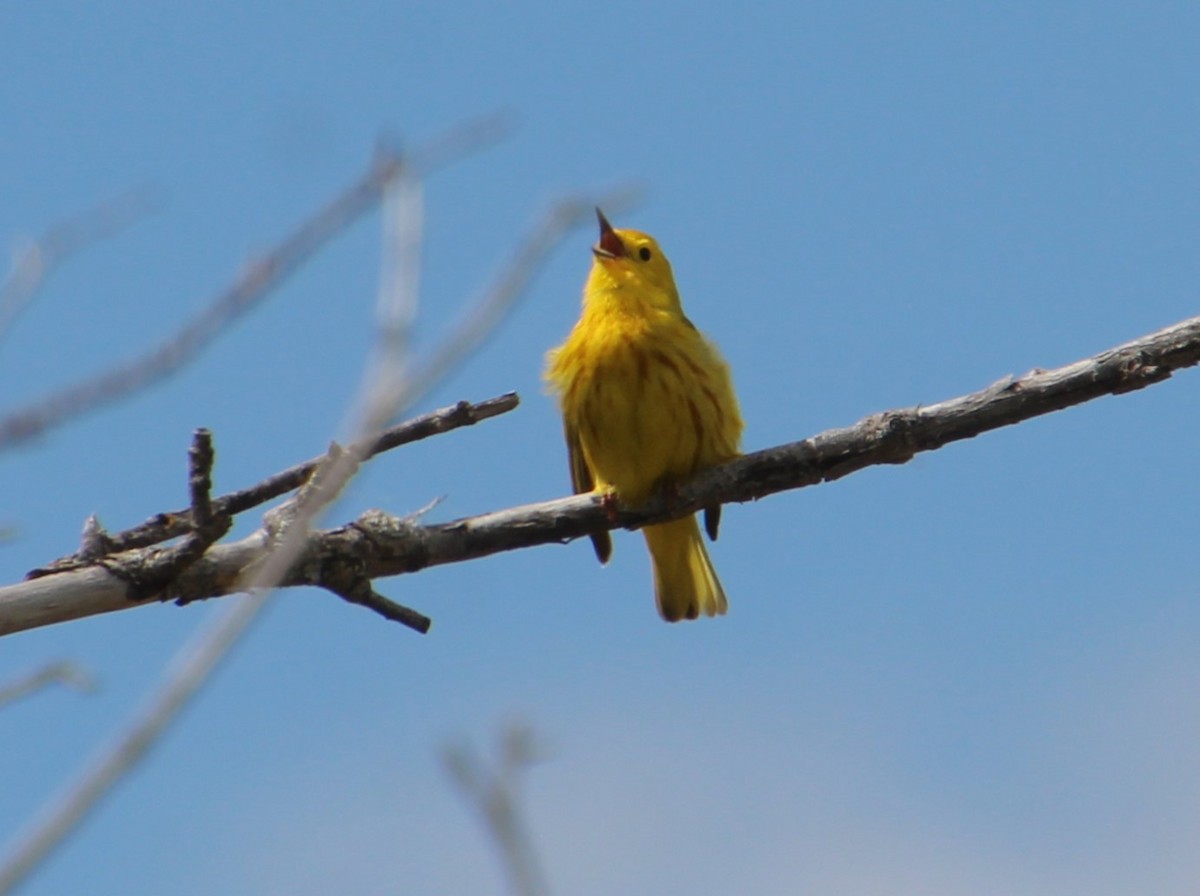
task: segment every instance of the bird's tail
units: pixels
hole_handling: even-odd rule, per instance
[[[727,607],[727,599],[709,557],[694,516],[689,516],[679,520],[646,527],[643,531],[652,559],[656,600],[660,614],[664,620],[671,622],[696,618],[700,615],[712,616],[725,614]]]

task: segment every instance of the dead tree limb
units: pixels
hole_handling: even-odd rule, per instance
[[[470,426],[512,410],[520,403],[516,393],[510,392],[476,403],[461,401],[454,406],[433,411],[390,427],[362,448],[367,459],[403,445],[466,426]],[[294,491],[303,485],[327,456],[322,455],[283,470],[250,487],[211,499],[212,513],[217,516],[235,516]],[[104,554],[112,554],[161,543],[185,535],[192,530],[193,523],[190,508],[156,514],[138,525],[118,533],[103,535]],[[30,579],[93,563],[98,553],[92,544],[93,532],[79,552],[63,557],[29,573]]]
[[[597,496],[581,495],[435,524],[422,524],[415,519],[371,510],[347,525],[308,533],[297,559],[279,584],[285,586],[311,585],[332,590],[347,577],[370,580],[540,544],[561,543],[609,528],[634,528],[684,515],[715,503],[741,502],[837,479],[870,465],[905,463],[916,454],[1106,395],[1130,392],[1167,379],[1175,371],[1200,363],[1200,316],[1060,368],[1033,371],[1019,378],[1009,377],[983,390],[934,404],[876,413],[849,427],[830,430],[808,439],[751,453],[684,483],[668,500],[659,495],[640,508],[620,508],[612,517]],[[104,568],[90,566],[0,588],[0,635],[136,605],[126,581]],[[246,572],[269,551],[273,537],[265,527],[236,542],[215,545],[176,578],[157,599],[191,601],[235,593]],[[163,549],[143,548],[106,556],[105,564],[152,575]]]

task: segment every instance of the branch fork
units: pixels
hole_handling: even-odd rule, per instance
[[[321,497],[325,473],[348,460],[365,460],[405,444],[487,420],[515,409],[520,402],[516,393],[506,393],[481,402],[461,402],[390,427],[369,442],[344,448],[334,443],[326,454],[285,470],[247,489],[213,498],[211,491],[215,455],[211,432],[196,430],[189,453],[189,507],[155,515],[136,527],[116,534],[107,533],[94,515],[85,524],[81,550],[30,572],[24,586],[11,586],[27,594],[7,606],[0,597],[0,634],[154,600],[180,604],[263,587],[255,577],[298,521],[308,519],[304,505]],[[409,544],[422,528],[416,521],[435,505],[436,501],[404,518],[369,510],[339,538],[323,532],[303,532],[299,554],[274,585],[313,585],[423,633],[431,627],[429,618],[378,593],[374,588],[382,542],[390,543],[403,531]],[[289,500],[265,513],[261,528],[233,544],[219,544],[231,527],[234,515],[290,492],[297,491]],[[58,582],[76,586],[86,600],[67,607],[42,595],[56,595]],[[69,587],[73,599],[81,595]]]

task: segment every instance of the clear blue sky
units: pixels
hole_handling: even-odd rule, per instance
[[[731,600],[726,619],[670,627],[657,620],[641,538],[620,534],[611,566],[597,567],[587,543],[530,550],[380,583],[382,590],[436,618],[425,639],[316,592],[285,593],[150,758],[25,890],[30,896],[110,890],[126,893],[501,893],[491,847],[443,775],[437,751],[455,737],[486,744],[508,718],[528,720],[552,754],[529,778],[527,817],[556,893],[1186,894],[1200,877],[1200,670],[1196,519],[1197,372],[1137,394],[1107,399],[829,485],[728,508],[714,558]],[[0,11],[0,235],[5,247],[134,183],[151,182],[167,197],[163,212],[69,264],[0,347],[4,405],[19,404],[146,347],[203,304],[244,262],[358,173],[381,132],[419,140],[470,116],[506,110],[520,125],[510,140],[431,179],[420,344],[429,345],[553,197],[637,178],[650,188],[645,203],[616,222],[654,232],[672,259],[690,317],[722,345],[743,401],[748,449],[794,440],[886,408],[938,401],[1029,369],[1065,363],[1196,314],[1200,305],[1200,8],[1184,3],[643,4],[161,3],[99,4],[51,0]],[[218,490],[230,490],[320,451],[338,429],[363,364],[376,288],[378,226],[362,222],[178,378],[3,456],[2,522],[19,533],[0,548],[3,582],[73,548],[87,513],[118,529],[185,502],[185,450],[194,426],[215,431]],[[375,461],[333,517],[343,521],[370,505],[403,514],[445,494],[439,520],[559,496],[568,490],[558,420],[539,383],[542,356],[572,325],[594,235],[580,231],[552,258],[516,315],[425,407],[519,390],[517,413]],[[213,605],[140,609],[3,639],[0,680],[63,656],[88,666],[105,685],[95,698],[52,692],[0,712],[0,838],[6,838],[124,720]]]

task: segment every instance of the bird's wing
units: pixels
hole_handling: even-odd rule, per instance
[[[595,489],[595,481],[583,451],[577,428],[564,420],[564,432],[568,453],[573,491],[577,494],[590,493]],[[590,535],[598,560],[603,564],[608,562],[612,552],[612,543],[610,533],[605,531]]]

